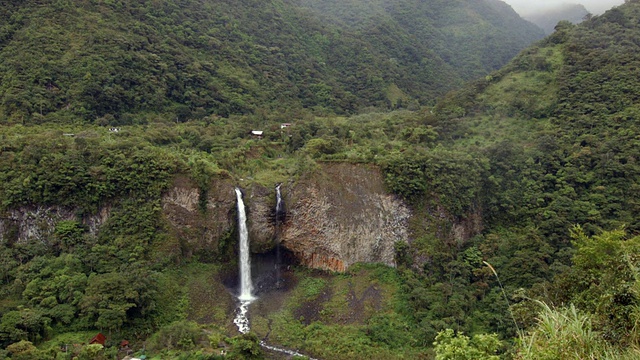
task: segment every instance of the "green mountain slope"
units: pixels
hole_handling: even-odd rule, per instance
[[[440,0],[416,2],[398,0],[386,1],[364,1],[360,0],[342,1],[328,0],[316,1],[302,0],[300,2],[333,23],[348,26],[364,36],[371,37],[375,41],[391,29],[404,36],[396,46],[400,52],[410,50],[417,55],[428,55],[433,52],[455,71],[463,80],[467,81],[501,67],[519,51],[524,43],[530,43],[542,37],[540,31],[536,26],[521,19],[510,6],[499,0],[467,1],[444,1]],[[380,43],[382,49],[389,48],[390,43]]]
[[[601,342],[622,349],[638,340],[635,327],[640,299],[635,289],[638,285],[638,261],[632,250],[640,224],[637,219],[640,201],[640,165],[636,159],[640,149],[640,83],[636,75],[640,60],[638,45],[640,41],[640,6],[635,0],[576,26],[566,21],[560,23],[553,34],[537,45],[524,51],[504,68],[449,96],[434,109],[435,117],[431,121],[440,131],[449,147],[468,154],[487,166],[482,185],[477,186],[476,202],[471,204],[482,208],[488,228],[468,249],[478,249],[484,258],[496,268],[509,293],[516,293],[518,288],[530,289],[510,299],[518,305],[511,306],[521,327],[535,324],[533,313],[542,309],[526,299],[534,298],[560,306],[572,303],[591,320],[582,327],[594,332],[593,347]],[[550,350],[563,354],[566,348],[548,345]],[[605,265],[621,257],[625,259],[623,265]],[[543,322],[537,331],[543,332],[552,325]],[[540,343],[536,351],[544,351],[545,345]],[[475,311],[484,307],[481,301]],[[418,246],[419,251],[430,251]],[[476,286],[483,281],[478,277]]]
[[[7,122],[37,123],[44,121],[66,121],[77,119],[116,124],[143,122],[158,116],[182,121],[212,114],[223,116],[270,111],[295,111],[305,108],[339,113],[352,112],[367,106],[385,108],[406,105],[410,102],[432,103],[436,97],[460,84],[462,80],[482,74],[503,64],[519,50],[541,35],[535,28],[522,27],[525,22],[485,4],[436,2],[429,5],[397,1],[394,9],[382,9],[382,21],[372,21],[364,31],[339,22],[330,21],[294,1],[185,1],[179,3],[167,0],[134,2],[88,0],[68,1],[30,1],[5,1],[0,12],[0,112]],[[338,14],[342,8],[334,4]]]
[[[519,165],[511,172],[519,175],[518,183],[533,180],[541,188],[527,190],[534,196],[512,208],[520,210],[530,208],[539,226],[547,221],[563,221],[565,230],[571,223],[589,223],[596,227],[612,228],[624,223],[635,231],[639,225],[632,215],[638,211],[636,197],[638,170],[634,153],[638,152],[637,114],[640,88],[634,74],[639,61],[637,45],[640,35],[637,25],[639,11],[637,5],[630,4],[624,8],[614,9],[578,27],[562,21],[556,32],[539,45],[526,50],[503,69],[474,84],[440,104],[436,110],[442,115],[444,127],[460,126],[451,135],[457,139],[454,146],[468,146],[476,142],[482,146],[494,147],[515,146],[510,154],[502,154],[500,161]],[[501,206],[495,214],[508,214],[510,209]],[[524,175],[523,169],[536,169],[536,174]],[[552,227],[557,231],[559,222]],[[457,114],[466,114],[462,119]]]

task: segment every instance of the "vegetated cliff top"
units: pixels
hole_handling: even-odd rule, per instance
[[[4,1],[0,13],[0,112],[5,122],[94,121],[100,117],[104,123],[134,123],[157,114],[180,121],[216,114],[221,116],[307,108],[338,113],[350,113],[367,106],[386,108],[414,102],[432,103],[436,97],[472,78],[498,68],[531,42],[541,37],[542,33],[511,12],[506,12],[492,1],[438,1],[415,4],[406,0],[372,4],[355,1],[312,5],[303,1],[233,1],[215,0],[176,2],[167,0],[134,2],[97,0],[61,1]],[[362,10],[369,20],[356,27],[339,20],[344,9]]]
[[[582,22],[591,14],[582,4],[572,4],[564,3],[566,4],[561,4],[553,8],[525,15],[524,18],[535,24],[544,30],[548,34],[553,33],[554,29],[558,22],[565,20],[569,21],[575,24]]]

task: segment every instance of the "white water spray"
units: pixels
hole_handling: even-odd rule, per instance
[[[246,217],[245,206],[242,198],[242,194],[239,188],[235,188],[237,199],[238,218],[239,240],[239,260],[240,282],[239,296],[240,304],[234,321],[241,333],[247,333],[250,329],[247,314],[249,305],[255,298],[252,294],[253,288],[251,278],[250,256],[248,232],[246,221]]]
[[[275,210],[276,218],[276,224],[278,223],[279,217],[282,213],[282,202],[281,189],[280,191],[281,184],[278,184],[275,189],[276,189],[276,212]]]
[[[251,278],[250,257],[248,231],[246,223],[246,214],[241,192],[239,188],[235,188],[237,198],[238,220],[240,256],[240,292],[238,298],[240,302],[239,306],[236,310],[236,315],[234,322],[240,333],[245,334],[250,331],[250,324],[247,316],[248,312],[249,306],[256,298],[252,295],[253,288]],[[265,348],[291,356],[306,356],[298,352],[269,345],[264,341],[260,341],[260,345]],[[280,190],[280,185],[276,187],[277,193],[276,216],[282,208],[282,202]],[[311,360],[317,360],[313,358],[307,358]]]
[[[246,216],[245,207],[240,189],[235,188],[237,199],[238,216],[240,264],[240,289],[239,300],[254,300],[252,293],[253,288],[251,278],[250,256],[248,232],[246,221]]]

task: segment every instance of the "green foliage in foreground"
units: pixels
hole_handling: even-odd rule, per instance
[[[447,329],[437,334],[434,344],[436,355],[436,360],[497,360],[501,358],[496,353],[502,346],[502,345],[496,334],[486,335],[481,334],[475,335],[471,339],[461,333],[455,334],[453,330]]]
[[[573,231],[573,243],[576,249],[571,270],[557,277],[557,282],[563,291],[563,296],[555,300],[574,304],[580,309],[592,314],[594,326],[602,334],[603,338],[615,344],[628,345],[637,345],[640,341],[637,325],[640,320],[640,260],[637,256],[640,252],[640,236],[627,236],[624,231],[605,232],[601,234],[590,237],[585,234],[582,228],[576,227]]]
[[[521,338],[518,348],[517,358],[525,360],[564,359],[636,359],[640,354],[640,350],[636,348],[621,348],[613,346],[606,342],[599,332],[594,330],[591,315],[579,312],[572,304],[569,308],[553,309],[544,303],[540,303],[543,307],[538,316],[538,323],[529,333]]]
[[[640,244],[640,236],[627,236],[624,231],[612,231],[593,236],[587,236],[582,228],[576,226],[572,232],[573,243],[576,250],[571,268],[556,277],[551,291],[560,297],[547,300],[558,303],[559,308],[554,308],[546,303],[536,300],[532,302],[534,309],[539,310],[535,323],[526,334],[521,334],[518,350],[521,359],[583,359],[587,358],[610,359],[629,359],[636,358],[640,352],[640,335],[636,326],[640,320],[640,261],[637,256]],[[516,305],[516,309],[525,306],[526,302]]]
[[[148,350],[153,359],[173,358],[187,360],[240,359],[263,359],[263,352],[258,338],[254,333],[243,334],[233,337],[226,337],[220,329],[203,328],[194,322],[181,320],[167,325],[161,328],[152,336],[148,340]]]

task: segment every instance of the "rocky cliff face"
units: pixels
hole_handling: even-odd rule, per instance
[[[245,194],[246,204],[248,207],[248,224],[249,236],[251,243],[251,249],[255,252],[261,252],[273,248],[275,244],[275,188],[267,188],[256,184],[251,186],[248,194]]]
[[[374,166],[337,163],[323,165],[319,172],[283,189],[289,212],[280,236],[281,243],[295,254],[301,263],[309,267],[337,271],[344,271],[355,262],[378,262],[394,266],[394,244],[399,241],[407,242],[409,235],[408,229],[409,209],[397,198],[384,192],[382,173]]]
[[[162,197],[162,214],[167,223],[170,236],[161,247],[166,254],[178,258],[191,256],[195,254],[217,254],[220,250],[220,241],[229,237],[235,226],[236,215],[235,210],[236,203],[233,180],[227,179],[213,181],[207,194],[206,213],[199,209],[199,188],[190,180],[183,176],[178,176],[173,185]],[[102,225],[108,221],[111,213],[111,206],[103,206],[97,213],[78,219],[75,209],[53,206],[34,205],[11,209],[0,215],[0,244],[36,241],[48,244],[52,238],[57,223],[66,220],[79,220],[91,234],[96,236]]]
[[[61,221],[76,220],[75,210],[58,206],[32,205],[9,210],[0,216],[0,244],[6,244],[7,242],[23,244],[30,241],[36,241],[48,243],[55,229],[56,224]],[[111,207],[105,206],[96,214],[84,217],[81,221],[92,235],[96,235],[101,225],[105,223],[109,216]]]
[[[249,233],[252,252],[262,252],[273,248],[277,242],[292,252],[300,263],[308,267],[336,271],[344,271],[355,262],[379,262],[394,266],[394,244],[398,241],[409,241],[408,222],[410,211],[401,201],[385,192],[381,173],[377,167],[365,165],[343,164],[323,164],[318,172],[296,182],[291,182],[281,186],[288,211],[286,221],[275,227],[275,188],[254,184],[242,187],[247,208]],[[218,239],[230,233],[236,225],[234,184],[229,180],[217,181],[212,185],[207,203],[207,213],[203,214],[198,208],[198,191],[194,184],[185,178],[176,182],[163,198],[163,212],[170,223],[173,235],[181,240],[182,248],[194,252],[218,246]]]
[[[164,195],[162,201],[163,214],[169,225],[171,235],[179,242],[182,255],[188,257],[196,253],[217,253],[220,249],[220,243],[221,239],[228,237],[235,226],[235,211],[236,201],[233,181],[229,179],[217,180],[213,181],[207,193],[206,212],[202,212],[199,208],[199,201],[200,193],[198,188],[192,181],[185,177],[178,177],[171,188]]]
[[[264,252],[273,248],[277,242],[292,252],[301,264],[313,268],[343,272],[356,262],[376,262],[394,266],[395,242],[409,242],[411,212],[403,202],[384,190],[382,173],[377,167],[363,164],[327,163],[319,166],[319,170],[296,181],[283,184],[282,191],[287,210],[286,219],[275,227],[275,188],[254,184],[245,186],[243,190],[248,213],[252,252]],[[199,190],[195,183],[186,177],[178,176],[173,185],[162,197],[162,215],[166,221],[169,235],[161,246],[165,255],[178,259],[195,255],[227,258],[232,256],[235,244],[236,212],[235,182],[230,178],[214,180],[207,192],[206,211],[202,211]],[[7,211],[0,218],[0,243],[36,241],[47,242],[59,221],[76,219],[74,209],[51,206],[32,206]],[[438,236],[461,242],[482,231],[482,220],[480,214],[470,214],[467,218],[455,220],[431,214],[433,218],[412,219],[412,222],[427,222],[424,228],[429,228]],[[94,236],[109,218],[110,208],[105,206],[99,213],[82,219],[83,223]]]
[[[237,201],[234,189],[237,185],[230,179],[222,179],[213,181],[207,193],[206,212],[202,212],[199,208],[199,190],[193,182],[186,178],[178,178],[171,189],[164,194],[162,202],[163,214],[169,223],[172,235],[180,242],[184,256],[190,256],[195,253],[208,252],[217,252],[223,238],[235,235],[234,231],[237,226]],[[274,190],[257,184],[253,184],[245,187],[240,186],[242,190],[247,213],[249,234],[251,241],[251,248],[253,252],[263,252],[273,248],[275,244],[273,214],[273,209],[275,205]],[[235,243],[237,238],[227,239]]]

